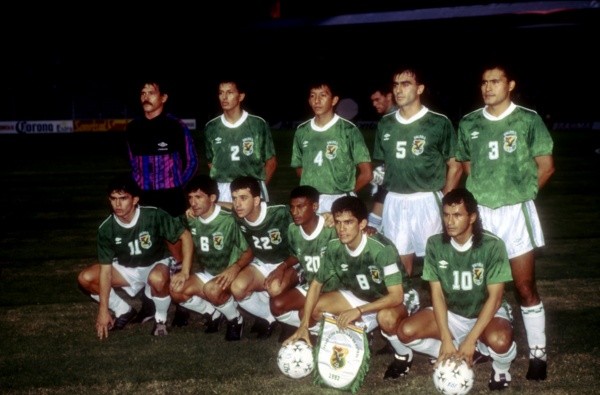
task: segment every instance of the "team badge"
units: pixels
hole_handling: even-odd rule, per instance
[[[217,232],[212,235],[213,243],[213,245],[216,250],[222,250],[224,246],[223,245],[224,238],[222,233],[221,232]]]
[[[272,229],[268,231],[271,242],[271,243],[276,245],[281,243],[282,241],[281,234],[279,230],[280,229]]]
[[[327,143],[326,150],[326,158],[330,159],[331,160],[336,158],[338,148],[338,144],[336,141],[332,141]]]
[[[346,357],[348,354],[348,348],[338,345],[334,345],[332,348],[332,352],[330,358],[330,363],[332,367],[337,370],[343,368],[346,364]]]
[[[509,131],[504,133],[504,141],[503,148],[505,152],[511,153],[515,151],[517,147],[517,133],[514,131]]]
[[[422,154],[424,150],[424,148],[426,141],[425,136],[421,135],[419,135],[414,137],[413,142],[411,149],[412,153],[417,156]]]
[[[254,142],[252,138],[244,138],[242,141],[243,150],[243,154],[247,156],[249,156],[253,154]]]
[[[483,284],[484,275],[484,271],[483,264],[481,263],[476,263],[472,265],[472,275],[474,284],[478,285],[479,286]]]
[[[381,284],[382,283],[382,279],[380,269],[375,266],[369,266],[368,268],[371,275],[372,280],[377,284]]]
[[[141,234],[140,232],[139,238],[140,244],[142,249],[148,249],[152,246],[152,242],[150,234],[147,232],[142,232]]]

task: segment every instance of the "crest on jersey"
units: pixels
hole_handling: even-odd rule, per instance
[[[242,151],[244,155],[249,156],[253,154],[254,144],[253,138],[244,138],[242,141],[243,150]]]
[[[326,150],[326,155],[325,153],[326,158],[331,160],[336,158],[337,154],[338,147],[338,143],[335,141],[331,141],[327,143]]]
[[[515,151],[517,147],[517,133],[514,131],[509,131],[504,133],[504,139],[503,148],[506,152],[511,153]]]
[[[478,263],[474,263],[472,266],[472,276],[474,284],[478,285],[479,286],[483,284],[484,276],[484,271],[483,264],[479,262]]]
[[[417,156],[422,154],[423,153],[426,140],[425,136],[421,135],[416,135],[418,136],[414,136],[414,137],[411,149],[412,153]]]
[[[149,249],[152,245],[152,241],[149,232],[146,232],[146,231],[139,234],[139,239],[141,248],[145,249]]]
[[[282,242],[281,233],[279,229],[275,228],[268,231],[271,243],[275,245],[279,244]]]
[[[372,279],[374,283],[380,284],[382,283],[382,279],[381,272],[378,267],[374,266],[369,266],[368,268]]]
[[[213,245],[216,250],[222,250],[224,246],[223,244],[224,240],[223,234],[220,232],[216,232],[212,235]]]
[[[332,348],[332,352],[330,357],[330,361],[331,367],[335,369],[335,370],[343,368],[346,364],[346,357],[349,351],[347,347],[345,347],[338,345],[334,345]]]

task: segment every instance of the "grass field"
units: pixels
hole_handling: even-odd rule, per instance
[[[287,379],[279,372],[275,362],[278,332],[267,341],[257,341],[248,334],[239,342],[225,342],[223,327],[218,334],[204,335],[200,316],[193,316],[191,324],[183,328],[174,328],[166,338],[150,337],[151,324],[133,325],[101,342],[95,336],[94,325],[97,306],[77,289],[76,276],[80,270],[96,259],[96,228],[108,212],[104,189],[113,173],[128,171],[122,134],[93,134],[0,136],[0,182],[2,186],[0,220],[0,394],[59,394],[88,393],[107,394],[192,393],[237,394],[336,394],[340,391],[315,387],[309,377],[298,381]],[[549,362],[549,378],[544,382],[529,382],[524,378],[527,368],[527,349],[520,314],[516,314],[515,330],[519,352],[511,370],[513,382],[507,393],[534,394],[600,394],[599,369],[600,291],[600,156],[593,151],[600,146],[600,132],[554,132],[556,172],[549,184],[539,195],[537,202],[548,245],[538,252],[537,269],[538,286],[546,308]],[[359,394],[434,394],[430,368],[425,358],[417,356],[408,378],[391,382],[381,379],[391,356],[373,355],[369,372]],[[285,202],[290,189],[298,183],[289,163],[292,131],[273,131],[280,164],[270,190],[276,202]],[[472,393],[486,393],[491,364],[475,366],[476,382]],[[377,336],[374,349],[378,349],[385,343]],[[510,286],[507,297],[516,306]],[[372,133],[366,132],[366,139],[371,143]],[[130,300],[138,308],[140,301]]]

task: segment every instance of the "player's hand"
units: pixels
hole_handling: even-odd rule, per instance
[[[337,316],[337,318],[336,322],[339,328],[342,329],[346,328],[349,324],[359,319],[360,319],[361,315],[360,311],[356,308],[352,308],[344,311]]]
[[[98,314],[96,324],[96,330],[98,338],[101,340],[108,337],[108,334],[110,327],[111,329],[114,323],[114,319],[108,311],[99,311]]]
[[[473,363],[473,356],[475,352],[476,348],[476,344],[471,342],[464,342],[462,343],[461,343],[457,352],[458,357],[466,361],[468,365],[472,367]]]
[[[227,290],[230,286],[241,270],[241,269],[237,264],[233,264],[227,268],[222,272],[215,277],[216,284],[221,287],[222,290]]]
[[[301,325],[291,336],[282,343],[283,346],[294,342],[298,340],[302,340],[306,342],[309,346],[313,346],[310,339],[309,332],[308,328],[304,326]]]
[[[442,342],[439,353],[438,357],[434,366],[434,368],[441,364],[445,363],[446,361],[450,361],[455,360],[457,354],[457,350],[452,341],[448,341],[446,342]]]
[[[269,274],[265,279],[264,283],[264,287],[267,291],[270,287],[274,282],[277,286],[282,284],[286,269],[283,264],[280,264],[277,268],[270,273]]]
[[[375,234],[378,233],[377,229],[371,226],[366,226],[364,231],[367,236],[370,236]]]
[[[179,292],[182,290],[184,284],[187,280],[189,277],[189,275],[184,273],[180,271],[172,276],[170,282],[170,288],[172,291]]]
[[[192,208],[188,208],[185,212],[186,217],[189,218],[194,218],[195,216],[194,217],[194,212]]]
[[[321,214],[325,221],[325,226],[330,227],[330,228],[335,226],[335,221],[333,216],[331,212],[326,212]]]

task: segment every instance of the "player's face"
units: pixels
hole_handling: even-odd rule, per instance
[[[446,205],[443,206],[443,218],[445,229],[448,235],[460,244],[464,244],[472,234],[472,226],[476,219],[476,214],[469,214],[466,209],[463,203],[458,204]]]
[[[228,111],[239,107],[244,99],[245,95],[244,93],[240,93],[235,83],[223,83],[219,85],[219,89],[218,96],[221,107],[223,111]]]
[[[491,69],[485,71],[483,74],[481,84],[481,92],[485,104],[489,106],[507,105],[510,101],[510,92],[514,89],[515,83],[514,81],[509,81],[503,71],[499,69]]]
[[[392,99],[391,94],[385,95],[378,91],[371,95],[371,99],[373,107],[374,107],[378,114],[383,115],[387,113],[391,105],[391,101]]]
[[[316,216],[318,204],[305,197],[298,197],[290,200],[290,213],[292,217],[295,224],[299,226],[307,223]]]
[[[333,113],[333,107],[337,104],[338,98],[337,96],[333,96],[332,92],[328,86],[322,86],[318,88],[314,88],[310,90],[309,99],[309,104],[315,116],[320,116],[325,115],[329,113]]]
[[[135,209],[139,199],[138,197],[135,197],[130,194],[123,191],[114,191],[109,195],[109,199],[111,206],[113,212],[116,217],[123,222],[128,223],[132,220],[135,214]]]
[[[249,220],[254,220],[251,215],[260,204],[260,197],[253,197],[249,189],[248,188],[244,188],[232,192],[232,202],[233,208],[237,215],[241,218],[246,218]]]
[[[424,90],[424,85],[420,84],[417,84],[414,74],[407,72],[403,72],[403,73],[395,75],[393,79],[393,93],[398,107],[407,107],[421,101],[420,100],[420,96]]]
[[[165,94],[161,94],[158,88],[155,84],[145,84],[141,91],[140,96],[140,101],[141,101],[144,113],[149,114],[155,114],[157,115],[161,113],[168,96]]]
[[[201,190],[198,190],[188,193],[188,203],[194,214],[194,216],[198,217],[207,218],[214,212],[216,197],[215,195],[208,195]]]
[[[367,224],[367,220],[359,221],[351,212],[345,211],[334,214],[334,220],[335,226],[338,237],[342,243],[347,245],[352,250],[356,249],[360,243],[363,231]]]

